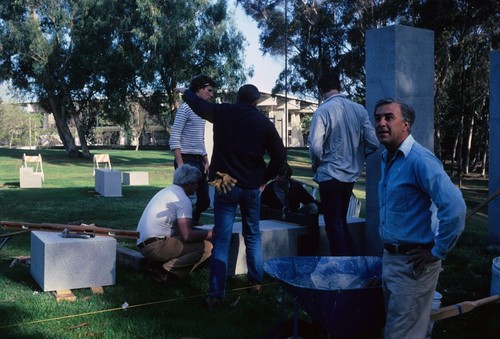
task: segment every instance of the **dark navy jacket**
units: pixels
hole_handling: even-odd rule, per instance
[[[241,102],[234,104],[223,103],[219,104],[211,103],[198,97],[195,93],[188,89],[184,92],[183,99],[197,115],[213,123],[214,145],[209,174],[209,180],[214,180],[216,171],[227,173],[238,181],[237,186],[246,189],[256,189],[276,176],[280,168],[286,162],[286,152],[281,139],[275,127],[269,119],[253,105]],[[267,165],[264,158],[266,151],[271,159]]]

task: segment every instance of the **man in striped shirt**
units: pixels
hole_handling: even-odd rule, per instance
[[[210,201],[207,180],[207,176],[209,165],[209,161],[206,150],[204,141],[205,135],[205,120],[195,114],[187,104],[183,103],[177,111],[171,133],[169,144],[175,158],[174,169],[184,164],[189,164],[199,169],[203,175],[198,184],[198,188],[196,191],[196,204],[193,211],[193,226],[200,225],[199,221],[201,213],[205,211],[210,205]],[[210,100],[213,96],[213,92],[216,85],[214,80],[207,76],[203,75],[198,75],[191,80],[189,88],[199,97],[204,100]]]

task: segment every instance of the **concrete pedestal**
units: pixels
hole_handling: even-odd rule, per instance
[[[297,256],[297,239],[299,235],[306,234],[307,228],[303,226],[299,226],[295,224],[273,220],[261,220],[260,225],[262,244],[262,252],[264,261],[271,258],[287,256]],[[234,223],[228,265],[228,276],[243,274],[247,273],[246,257],[244,239],[242,235],[242,222]],[[205,225],[199,228],[209,229],[213,228],[213,225]]]
[[[123,172],[123,184],[132,186],[149,185],[149,176],[148,172],[144,172],[137,171],[133,172]]]
[[[22,167],[19,169],[20,187],[21,188],[41,188],[42,186],[42,173],[36,172],[34,172],[32,167]]]
[[[31,263],[30,267],[31,275],[44,291],[52,291],[114,285],[116,268],[116,239],[105,236],[98,236],[89,239],[63,238],[61,232],[50,232],[32,231],[31,236]]]
[[[121,186],[122,176],[120,171],[111,170],[107,169],[95,169],[95,191],[103,196],[108,197],[122,197],[122,190]]]

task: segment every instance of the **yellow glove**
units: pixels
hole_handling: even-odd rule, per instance
[[[217,189],[218,193],[222,193],[225,194],[229,192],[230,192],[237,182],[237,180],[233,178],[229,175],[225,173],[220,172],[216,172],[216,177],[213,181],[209,182],[209,184]]]

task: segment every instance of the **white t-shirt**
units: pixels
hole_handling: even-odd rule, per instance
[[[189,198],[181,187],[177,185],[171,185],[158,192],[150,201],[146,207],[140,219],[137,230],[141,234],[136,244],[138,244],[152,237],[176,236],[178,232],[178,226],[177,219],[182,218],[192,218],[192,206]]]

